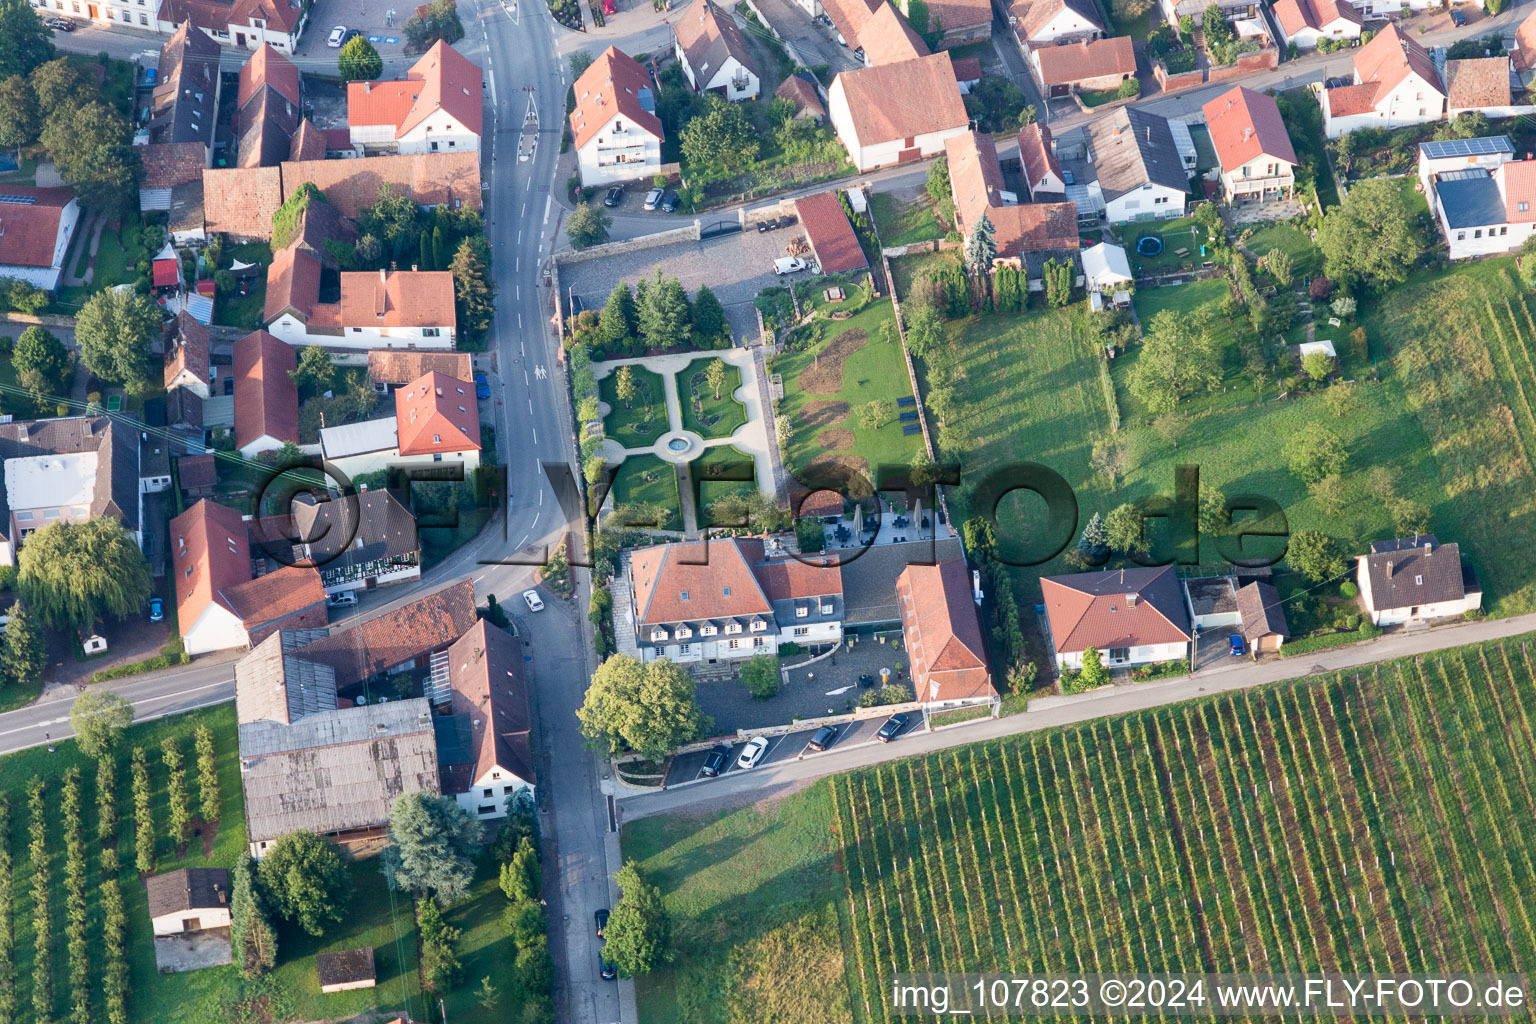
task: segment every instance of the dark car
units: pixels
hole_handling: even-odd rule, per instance
[[[717,746],[711,749],[701,770],[701,776],[712,778],[717,776],[726,769],[729,762],[730,748],[722,746]]]
[[[1466,25],[1466,19],[1464,14],[1459,10],[1453,8],[1450,12],[1450,16],[1454,26],[1459,27]]]
[[[56,17],[45,19],[45,23],[48,27],[58,31],[70,32],[74,30],[75,26],[73,22],[67,19]]]
[[[491,394],[486,375],[482,372],[475,372],[474,377],[477,399],[489,399]]]
[[[570,316],[577,316],[585,310],[584,304],[579,295],[571,294],[571,301]]]
[[[344,35],[343,42],[343,46],[352,39],[363,35],[364,34],[361,30],[355,29],[351,29]]]
[[[606,925],[609,919],[610,912],[608,908],[604,908],[596,911],[594,915],[595,925],[596,937],[602,939]]]
[[[149,602],[149,620],[152,622],[160,622],[164,620],[164,604],[162,599],[158,597],[153,597]]]
[[[1240,634],[1229,634],[1229,656],[1243,656],[1246,652],[1244,637]]]
[[[617,976],[617,971],[616,966],[605,958],[600,951],[599,957],[600,967],[600,977],[604,980],[614,980]]]
[[[876,734],[877,740],[881,742],[889,742],[894,739],[909,722],[909,715],[902,713],[897,713],[890,718],[882,726]]]
[[[676,190],[668,190],[660,204],[660,209],[664,212],[671,213],[677,210],[679,203],[679,198]]]
[[[835,727],[829,726],[823,726],[815,732],[808,744],[809,749],[816,751],[822,751],[828,748],[836,738],[837,732]]]
[[[622,185],[613,185],[607,192],[604,199],[604,207],[616,207],[622,200],[624,193],[624,189]]]
[[[234,391],[234,381],[233,377],[225,377],[223,385],[223,391],[224,395],[229,396],[233,395]]]

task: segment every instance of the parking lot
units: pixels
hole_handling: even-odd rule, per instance
[[[391,59],[404,55],[404,24],[415,11],[416,3],[402,3],[397,6],[372,0],[315,0],[297,50],[298,57],[334,62],[340,51],[328,45],[327,37],[335,26],[359,30],[369,39],[388,65]],[[393,77],[393,73],[387,65],[384,78]]]
[[[658,268],[664,276],[676,276],[690,295],[707,283],[724,306],[736,341],[756,337],[757,323],[752,300],[763,288],[789,282],[774,275],[773,260],[782,255],[789,240],[804,231],[797,225],[762,234],[753,228],[704,240],[654,248],[567,265],[561,268],[561,285],[579,297],[586,308],[601,309],[610,291],[621,280],[633,285],[642,277],[652,277]],[[618,213],[639,214],[643,194],[631,189]],[[658,215],[656,230],[660,231],[679,226],[674,219]],[[713,221],[705,214],[704,226],[707,231]]]
[[[768,751],[756,767],[806,757],[819,756],[820,752],[809,750],[808,743],[816,732],[816,728],[807,728],[771,738]],[[889,716],[880,716],[837,726],[835,736],[826,749],[832,750],[848,746],[877,742],[876,734]],[[673,759],[667,779],[667,786],[702,778],[701,771],[709,754],[708,750],[679,755]],[[736,762],[747,744],[738,742],[729,745],[728,767],[721,775],[754,769],[741,769]],[[903,737],[923,728],[922,714],[910,713],[908,723],[892,742],[899,744]]]

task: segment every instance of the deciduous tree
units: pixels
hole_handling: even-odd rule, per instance
[[[115,746],[124,730],[134,721],[134,708],[127,698],[107,690],[88,689],[75,699],[70,710],[70,724],[82,752],[92,758],[98,758],[110,752]]]
[[[17,149],[36,141],[42,128],[41,113],[35,93],[27,78],[19,74],[14,74],[0,82],[0,148]]]
[[[318,395],[331,388],[335,374],[335,368],[326,349],[318,345],[308,345],[301,350],[297,366],[290,374],[299,390],[307,395]]]
[[[126,616],[142,609],[152,590],[148,564],[139,548],[117,519],[105,515],[78,522],[55,522],[34,532],[19,552],[17,588],[23,600],[30,605],[42,621],[56,628],[87,629],[102,615]]]
[[[703,735],[713,723],[699,708],[694,681],[684,670],[666,658],[643,664],[629,655],[618,654],[608,658],[593,675],[581,708],[577,712],[583,734],[612,753],[628,748],[650,758],[660,758],[682,744]]]
[[[7,683],[26,685],[40,684],[47,665],[46,639],[25,602],[18,602],[10,608],[11,620],[7,627],[0,645],[0,667]]]
[[[615,879],[622,891],[622,897],[612,911],[605,933],[604,956],[616,966],[621,977],[630,977],[646,974],[670,959],[671,924],[659,890],[644,880],[633,863],[628,861],[617,873]]]
[[[1212,335],[1209,315],[1203,312],[1187,313],[1165,310],[1152,317],[1146,339],[1130,376],[1129,385],[1131,392],[1154,413],[1168,412],[1189,395],[1214,389],[1221,380],[1221,352]]]
[[[24,0],[0,0],[0,78],[27,74],[54,56],[55,49],[51,39],[52,31],[44,25],[37,12]]]
[[[50,113],[40,137],[61,178],[74,187],[82,203],[96,209],[115,213],[128,209],[135,196],[141,174],[140,156],[131,144],[131,126],[117,110],[102,102],[92,102],[79,106],[66,106]]]
[[[748,659],[738,670],[739,679],[755,700],[768,700],[779,692],[781,681],[781,672],[779,660],[775,655],[761,654]]]
[[[720,400],[721,392],[729,380],[728,368],[723,360],[716,358],[708,363],[705,372],[706,384],[711,388],[715,399]]]
[[[1296,430],[1286,442],[1283,451],[1288,467],[1307,484],[1327,476],[1342,474],[1347,466],[1347,452],[1341,438],[1326,426],[1313,421]]]
[[[1287,559],[1293,568],[1315,584],[1344,575],[1348,570],[1340,545],[1335,539],[1315,529],[1304,529],[1296,532],[1291,538],[1287,550]]]
[[[565,229],[572,246],[578,249],[583,249],[607,241],[611,218],[599,207],[583,202],[566,218]]]
[[[1342,203],[1328,211],[1318,232],[1317,242],[1324,255],[1327,275],[1340,281],[1361,280],[1377,286],[1400,283],[1406,279],[1408,269],[1421,258],[1427,247],[1418,215],[1407,196],[1394,180],[1373,177],[1353,185]]]
[[[162,316],[158,307],[146,297],[130,291],[103,290],[88,299],[76,318],[75,335],[80,348],[81,363],[102,381],[121,384],[131,393],[142,394],[151,388],[149,343],[160,331]]]
[[[1104,527],[1109,547],[1128,556],[1143,553],[1147,550],[1144,532],[1144,524],[1145,518],[1140,507],[1134,503],[1123,503],[1112,510],[1104,519]]]
[[[329,924],[339,923],[343,918],[343,909],[351,894],[351,880],[340,852],[335,843],[312,832],[300,830],[278,837],[258,864],[258,881],[263,902],[275,914],[296,924],[310,935],[321,936]]]

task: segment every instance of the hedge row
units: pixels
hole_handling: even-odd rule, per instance
[[[88,951],[86,893],[86,858],[81,820],[81,776],[78,768],[73,766],[66,771],[61,805],[65,828],[66,933],[72,1024],[91,1024],[90,958]]]

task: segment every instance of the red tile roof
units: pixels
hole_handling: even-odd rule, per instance
[[[402,456],[478,450],[480,433],[474,383],[455,379],[436,372],[431,372],[395,391],[398,449]]]
[[[797,491],[790,495],[790,509],[798,518],[809,517],[821,517],[841,514],[843,510],[843,496],[832,489],[823,488],[813,491]]]
[[[1347,0],[1275,0],[1273,11],[1284,34],[1289,37],[1306,28],[1321,29],[1335,21],[1342,19],[1357,25],[1363,25],[1363,17]]]
[[[796,200],[797,214],[823,273],[832,274],[867,267],[868,261],[842,208],[835,190]]]
[[[234,0],[230,10],[229,21],[234,25],[250,25],[254,19],[265,21],[269,29],[289,34],[296,28],[303,14],[298,0]]]
[[[1182,642],[1191,639],[1187,612],[1172,565],[1158,568],[1137,568],[1041,578],[1042,592],[1053,642],[1057,653],[1077,653],[1091,646],[1103,651],[1109,648]]]
[[[231,10],[230,4],[216,0],[163,0],[158,16],[159,21],[179,26],[189,21],[194,28],[225,34],[228,30]]]
[[[957,83],[976,83],[982,78],[982,69],[979,59],[974,57],[955,59],[951,58]]]
[[[288,196],[306,182],[315,184],[345,216],[357,219],[362,210],[377,203],[382,187],[393,187],[421,206],[456,205],[477,209],[481,206],[479,154],[474,151],[376,156],[365,158],[288,162],[281,165],[283,198]],[[270,217],[268,213],[266,234],[270,235]]]
[[[265,86],[271,87],[295,106],[300,105],[300,76],[297,66],[287,57],[267,43],[263,44],[240,69],[237,99],[237,110],[242,108]]]
[[[1094,6],[1093,0],[1017,0],[1010,8],[1010,14],[1018,20],[1019,35],[1026,39],[1031,38],[1064,10],[1070,10],[1090,24],[1103,31],[1102,20]]]
[[[1079,245],[1075,204],[1069,202],[1049,203],[1004,204],[1001,194],[1004,182],[992,135],[971,131],[946,140],[946,151],[958,227],[968,236],[984,214],[992,223],[997,258],[1014,258],[1024,252],[1054,249],[1076,249]],[[1025,141],[1021,141],[1021,155],[1026,151]]]
[[[1368,113],[1373,111],[1380,86],[1375,82],[1332,87],[1325,90],[1330,116],[1335,117],[1349,116]]]
[[[449,647],[454,641],[474,628],[477,621],[473,581],[465,578],[426,596],[345,629],[339,629],[293,652],[299,657],[331,666],[336,671],[337,686],[344,687],[372,677],[400,664],[413,661]]]
[[[946,140],[945,147],[953,200],[959,229],[967,236],[973,231],[983,213],[1003,206],[999,194],[1005,185],[992,135],[969,131]]]
[[[143,173],[140,185],[142,189],[172,188],[177,185],[199,180],[202,176],[206,165],[208,149],[201,141],[175,143],[161,143],[138,147]]]
[[[348,122],[350,126],[391,125],[396,127],[395,138],[402,137],[438,110],[443,110],[477,135],[482,131],[483,88],[480,68],[440,40],[409,70],[405,80],[354,82],[348,84]]]
[[[324,607],[326,594],[319,571],[314,566],[282,566],[275,571],[225,589],[223,595],[225,601],[241,619],[248,630],[254,630],[290,615],[318,605]]]
[[[931,51],[923,40],[890,3],[882,3],[865,23],[859,32],[858,45],[864,49],[867,62],[872,65],[893,64],[929,55]]]
[[[579,150],[609,123],[614,114],[621,114],[637,127],[660,139],[664,139],[664,130],[657,116],[642,105],[640,97],[643,90],[654,97],[654,85],[644,67],[610,45],[577,80],[574,86],[576,106],[568,118],[574,137],[574,147]]]
[[[376,272],[345,272],[341,273],[340,326],[369,325],[384,327],[425,326],[452,326],[456,324],[453,277],[449,271],[381,271]]]
[[[911,659],[917,700],[940,701],[993,695],[977,609],[972,598],[969,575],[963,558],[954,558],[935,565],[908,564],[897,577],[896,591],[901,611],[904,637]]]
[[[800,73],[793,73],[784,80],[775,91],[775,97],[789,100],[796,104],[796,113],[808,112],[818,117],[826,118],[827,112],[817,87],[809,81]]]
[[[931,26],[946,33],[956,32],[960,30],[989,24],[992,19],[992,10],[989,0],[931,0],[928,4]]]
[[[217,474],[216,457],[211,453],[182,456],[177,462],[177,471],[181,487],[188,490],[210,489],[217,483]]]
[[[216,603],[233,612],[223,593],[251,579],[252,569],[247,529],[240,512],[204,499],[170,521],[170,562],[176,596],[177,622],[183,631],[191,629],[210,604]]]
[[[294,349],[264,330],[257,330],[234,344],[235,416],[236,445],[241,448],[265,435],[298,444],[297,408],[298,404],[296,386],[289,373],[298,367]]]
[[[835,89],[840,82],[858,142],[865,146],[966,127],[969,119],[955,79],[952,63],[948,53],[942,52],[912,60],[840,73],[834,82]]]
[[[298,131],[292,137],[289,155],[289,160],[295,162],[303,161],[324,160],[327,150],[326,134],[307,117],[301,120]]]
[[[879,7],[884,5],[884,0],[825,0],[822,8],[851,49],[860,45],[859,37],[864,26]]]
[[[1238,86],[1206,103],[1203,110],[1211,138],[1223,171],[1232,172],[1262,155],[1293,165],[1298,161],[1274,97]]]
[[[735,540],[718,540],[676,543],[638,549],[629,556],[637,627],[714,618],[772,616],[772,605],[752,571],[742,547]]]
[[[1022,127],[1018,135],[1018,146],[1022,167],[1027,180],[1026,184],[1032,189],[1050,174],[1063,181],[1061,168],[1055,152],[1049,127],[1038,123]]]
[[[1515,33],[1516,47],[1511,56],[1518,70],[1523,71],[1536,70],[1536,13],[1532,13],[1522,20]]]
[[[152,260],[152,282],[154,287],[162,287],[173,286],[178,283],[180,262],[177,257]]]
[[[1433,59],[1422,45],[1400,31],[1396,24],[1390,22],[1368,43],[1355,53],[1353,62],[1358,82],[1378,82],[1381,96],[1387,94],[1413,72],[1434,88],[1442,90]]]
[[[452,696],[452,713],[471,717],[471,745],[474,762],[466,781],[472,782],[483,778],[497,767],[532,785],[537,781],[531,747],[531,714],[523,668],[523,649],[520,640],[481,619],[448,648],[449,679]]]
[[[272,216],[283,201],[281,167],[274,166],[250,168],[211,168],[203,172],[204,194],[204,217],[207,231],[211,233],[227,233],[240,238],[270,238],[272,230]]]
[[[1447,60],[1444,67],[1447,101],[1447,106],[1452,109],[1477,109],[1491,107],[1506,107],[1512,104],[1509,56]]]
[[[1080,242],[1077,226],[1077,211],[1074,201],[1048,203],[1030,203],[1004,206],[988,212],[993,222],[997,256],[1001,258],[1012,258],[1026,252],[1079,248]]]
[[[47,268],[52,266],[64,208],[75,199],[74,190],[66,188],[41,188],[17,185],[6,185],[0,198],[0,265],[26,266]],[[3,196],[13,196],[31,200],[31,202],[16,202]]]
[[[701,88],[729,60],[734,59],[745,69],[757,77],[759,71],[740,31],[730,13],[723,11],[709,0],[694,4],[678,17],[674,32],[688,65],[700,79]]]
[[[386,350],[369,350],[368,355],[368,373],[370,380],[380,383],[407,384],[433,371],[461,381],[473,380],[472,355],[467,352],[433,352],[390,349]]]
[[[1507,161],[1494,171],[1500,181],[1506,209],[1506,221],[1511,224],[1536,222],[1536,160]],[[1518,206],[1522,202],[1526,204],[1526,209],[1522,211]]]
[[[264,322],[270,323],[289,309],[306,322],[311,316],[318,302],[319,288],[322,267],[319,260],[310,252],[294,244],[276,253],[267,272],[267,286],[264,309]]]
[[[186,370],[204,382],[211,365],[208,327],[200,323],[184,310],[174,320],[167,336],[163,372],[164,385],[169,388],[176,377]]]
[[[1115,75],[1136,75],[1136,65],[1133,41],[1128,35],[1109,38],[1077,42],[1064,45],[1044,44],[1031,49],[1045,85],[1068,85],[1087,80]]]

